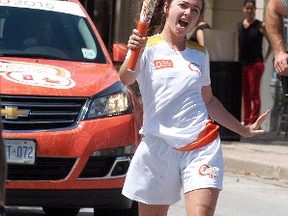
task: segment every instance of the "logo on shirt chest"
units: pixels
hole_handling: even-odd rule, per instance
[[[159,60],[154,60],[155,71],[156,70],[158,70],[168,68],[174,68],[173,60],[167,59],[157,59]],[[194,73],[199,74],[197,75],[202,76],[203,72],[202,74],[202,69],[200,65],[196,64],[197,63],[190,62],[188,65],[189,70],[193,72]]]
[[[190,62],[188,66],[191,71],[195,73],[196,73],[201,76],[203,74],[202,71],[202,70],[201,66],[196,64],[192,62]]]
[[[154,60],[154,65],[156,70],[167,68],[173,68],[173,64],[172,60],[164,59],[160,59],[158,60]]]

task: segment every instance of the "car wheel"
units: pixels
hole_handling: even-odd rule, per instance
[[[118,209],[100,208],[94,208],[94,216],[138,216],[138,206],[137,202],[133,202],[132,207],[129,209]]]
[[[53,207],[43,207],[42,206],[43,210],[47,216],[77,216],[78,212],[79,214],[80,208],[69,208]]]

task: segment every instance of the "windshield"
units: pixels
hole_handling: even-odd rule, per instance
[[[0,56],[11,56],[20,57],[39,58],[54,59],[86,62],[107,63],[105,56],[94,33],[85,17],[59,12],[34,9],[0,6]]]

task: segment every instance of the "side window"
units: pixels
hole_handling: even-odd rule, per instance
[[[89,33],[89,30],[83,19],[80,19],[79,21],[78,28],[83,40],[84,40],[85,46],[83,47],[81,47],[82,54],[85,59],[87,59],[91,60],[96,59],[97,55],[97,50],[96,45],[94,39],[91,34],[86,34]]]
[[[4,44],[3,39],[3,31],[5,22],[5,18],[0,18],[0,48],[3,48],[3,42]]]
[[[86,24],[83,19],[80,19],[79,21],[78,28],[83,40],[84,40],[85,46],[85,47],[90,49],[96,51],[96,45],[94,39],[91,34],[87,34],[89,33],[89,30]]]

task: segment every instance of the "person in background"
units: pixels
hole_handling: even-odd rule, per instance
[[[7,169],[6,160],[6,156],[5,149],[2,137],[2,126],[1,117],[0,120],[0,216],[6,216],[5,210],[4,205],[5,207],[5,192],[6,174]]]
[[[265,21],[268,35],[272,48],[274,55],[274,67],[277,73],[280,75],[288,76],[288,56],[283,35],[283,30],[284,26],[283,21],[283,17],[284,15],[288,15],[288,0],[270,0],[267,5],[266,10],[266,14]]]
[[[129,51],[124,62],[120,68],[120,79],[124,85],[131,85],[137,79],[142,98],[144,113],[144,124],[139,132],[144,136],[134,155],[126,177],[122,193],[130,199],[138,202],[140,216],[166,216],[170,206],[181,199],[180,193],[183,186],[187,215],[208,216],[213,216],[219,193],[222,188],[223,174],[224,173],[222,152],[218,130],[218,125],[214,124],[213,120],[243,136],[250,137],[254,135],[264,133],[259,127],[268,116],[269,110],[258,118],[255,123],[249,126],[244,126],[226,110],[219,100],[213,96],[210,81],[209,56],[206,48],[186,39],[186,35],[198,22],[204,11],[205,5],[205,0],[159,0],[150,24],[151,28],[147,37],[140,37],[139,31],[133,29],[128,41]],[[136,48],[140,48],[140,54],[134,71],[127,69],[131,51]]]
[[[50,21],[46,20],[40,20],[42,19],[35,21],[35,34],[24,40],[23,46],[26,48],[33,46],[54,46],[53,41],[53,37],[54,37],[52,25]]]
[[[205,29],[211,29],[210,25],[205,21],[203,16],[202,16],[198,24],[192,31],[192,32],[191,36],[188,36],[189,40],[196,42],[202,46],[204,46],[205,41],[204,30]]]
[[[245,19],[238,23],[237,28],[238,32],[239,60],[242,64],[242,92],[244,113],[243,117],[243,121],[244,125],[250,125],[254,123],[260,114],[261,104],[261,100],[260,91],[261,81],[264,71],[264,63],[268,58],[271,51],[270,44],[263,59],[263,49],[262,45],[264,36],[268,41],[268,37],[265,28],[265,23],[260,21],[255,18],[256,14],[256,5],[254,0],[244,0],[242,10],[245,16]]]

